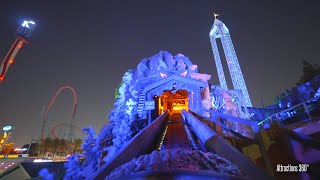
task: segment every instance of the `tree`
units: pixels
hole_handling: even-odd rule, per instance
[[[296,83],[296,87],[294,87],[290,90],[286,90],[286,91],[276,98],[276,102],[279,106],[281,108],[288,108],[294,105],[310,99],[313,98],[319,86],[320,80],[320,68],[317,64],[312,64],[305,60],[303,60],[302,63],[303,66],[302,69],[303,72],[298,83]]]
[[[88,135],[84,138],[82,146],[81,146],[85,159],[83,163],[84,171],[85,174],[89,174],[94,172],[98,170],[99,169],[101,152],[99,146],[99,145],[94,136],[95,136],[95,130],[91,127],[87,128],[83,128],[82,131]]]
[[[81,174],[83,169],[82,168],[80,162],[78,153],[74,153],[74,154],[68,157],[67,160],[67,161],[64,165],[66,169],[66,174],[64,178],[64,180],[71,180],[84,179],[84,178]]]
[[[41,140],[41,141],[38,147],[40,149],[38,149],[43,156],[43,157],[47,157],[53,150],[53,142],[52,138],[48,137],[46,138]]]
[[[39,152],[44,156],[53,155],[53,157],[57,156],[55,155],[64,156],[64,157],[71,154],[75,152],[81,152],[81,147],[82,139],[80,139],[68,140],[56,138],[53,139],[49,137],[42,140],[41,141],[36,147]]]
[[[83,128],[82,130],[86,135],[83,139],[83,142],[81,146],[82,152],[83,154],[80,155],[76,152],[70,156],[68,158],[66,164],[65,162],[66,171],[66,175],[64,179],[84,179],[81,177],[85,177],[92,174],[97,171],[100,167],[101,151],[99,147],[99,143],[95,137],[95,133],[94,128],[91,127],[87,128]],[[82,141],[76,140],[78,141],[74,144],[82,142]],[[80,164],[80,158],[84,160]]]
[[[73,140],[73,147],[72,148],[73,152],[76,152],[81,153],[82,152],[81,148],[82,140],[83,139],[77,138]]]
[[[40,177],[44,180],[54,180],[54,174],[49,172],[50,171],[46,168],[44,168],[40,170],[38,174],[39,174]]]
[[[55,156],[59,151],[60,149],[60,139],[56,138],[55,137],[52,141],[52,142],[51,146],[52,145],[51,149],[50,149],[53,155],[54,158]]]
[[[303,84],[309,81],[314,77],[319,74],[320,74],[320,67],[316,64],[312,64],[309,62],[305,60],[303,60],[302,63],[303,67],[302,68],[303,73],[301,77],[300,78],[299,82],[296,84],[299,85]]]

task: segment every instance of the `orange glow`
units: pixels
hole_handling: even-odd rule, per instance
[[[9,62],[11,63],[9,64],[13,64],[14,60],[15,59],[11,59]]]
[[[22,48],[22,44],[20,44],[19,46],[20,50]]]
[[[4,139],[2,139],[0,143],[2,144],[4,141]]]
[[[181,110],[186,109],[186,107],[182,106],[176,107],[178,106],[173,106],[172,110],[173,108],[173,111],[183,111]]]
[[[167,110],[171,113],[176,113],[180,112],[184,109],[188,111],[188,106],[189,102],[188,93],[186,90],[178,90],[177,92],[173,94],[171,91],[167,91],[165,92],[160,96],[159,96],[157,108],[158,112],[158,115],[162,114],[163,112]]]
[[[0,81],[4,80],[3,75],[1,78],[0,76]]]
[[[6,138],[7,136],[7,134],[5,133],[3,138]]]

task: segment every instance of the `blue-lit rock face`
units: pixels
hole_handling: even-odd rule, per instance
[[[186,71],[188,71],[190,75],[190,73],[197,73],[197,66],[192,64],[192,63],[189,58],[181,54],[177,54],[176,56],[173,56],[169,53],[165,51],[160,51],[159,53],[154,55],[154,56],[148,58],[144,58],[138,65],[136,69],[135,79],[139,79],[149,77],[159,77],[160,79],[160,73],[166,74],[168,76],[171,74],[175,74],[182,75],[180,74]]]
[[[320,97],[320,86],[314,96],[314,98],[315,98],[319,99]]]
[[[206,171],[206,177],[208,180],[210,176],[213,180],[214,178],[213,172],[217,174],[222,179],[227,179],[231,176],[236,177],[239,179],[243,178],[245,179],[246,177],[238,168],[237,166],[233,164],[229,161],[222,157],[210,152],[205,153],[201,151],[197,150],[192,151],[188,151],[184,149],[169,149],[167,150],[157,151],[153,151],[151,154],[138,157],[114,170],[106,179],[113,179],[128,177],[132,178],[137,177],[155,177],[161,177],[155,172],[160,171],[162,175],[166,175],[166,177],[181,177],[181,174],[185,174],[185,178],[192,177],[186,173],[189,171],[193,178],[199,178],[204,177],[200,174],[195,173],[201,171]]]

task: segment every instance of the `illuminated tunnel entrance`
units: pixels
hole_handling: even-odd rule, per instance
[[[140,85],[145,87],[141,92],[139,96],[139,103],[144,104],[145,112],[147,117],[148,125],[159,116],[163,112],[168,110],[170,114],[171,113],[180,113],[184,109],[188,111],[191,110],[194,112],[199,112],[202,108],[202,100],[210,100],[210,96],[209,91],[208,84],[199,80],[190,79],[185,77],[179,76],[174,74],[162,79],[153,82],[147,85]]]
[[[156,115],[158,115],[162,114],[166,110],[171,113],[179,113],[184,109],[188,111],[189,107],[188,106],[189,102],[188,91],[184,90],[179,90],[175,92],[174,92],[171,90],[165,90],[161,96],[154,96],[154,99],[156,103],[155,109],[156,113]]]

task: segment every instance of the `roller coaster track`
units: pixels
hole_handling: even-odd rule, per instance
[[[189,129],[185,121],[180,113],[173,113],[167,118],[167,122],[165,127],[163,131],[159,142],[156,148],[157,150],[166,149],[170,149],[177,148],[177,147],[191,150],[192,149],[199,149],[195,142]]]
[[[47,121],[48,123],[48,114],[50,110],[54,104],[57,98],[63,90],[70,90],[72,92],[73,96],[73,101],[72,118],[70,121],[69,125],[70,131],[72,130],[70,129],[74,126],[72,124],[76,113],[77,107],[77,94],[74,88],[70,86],[66,85],[59,88],[54,95],[48,105],[44,113],[42,126],[41,133],[41,139],[44,139],[45,137],[45,133],[44,133],[46,126]]]

